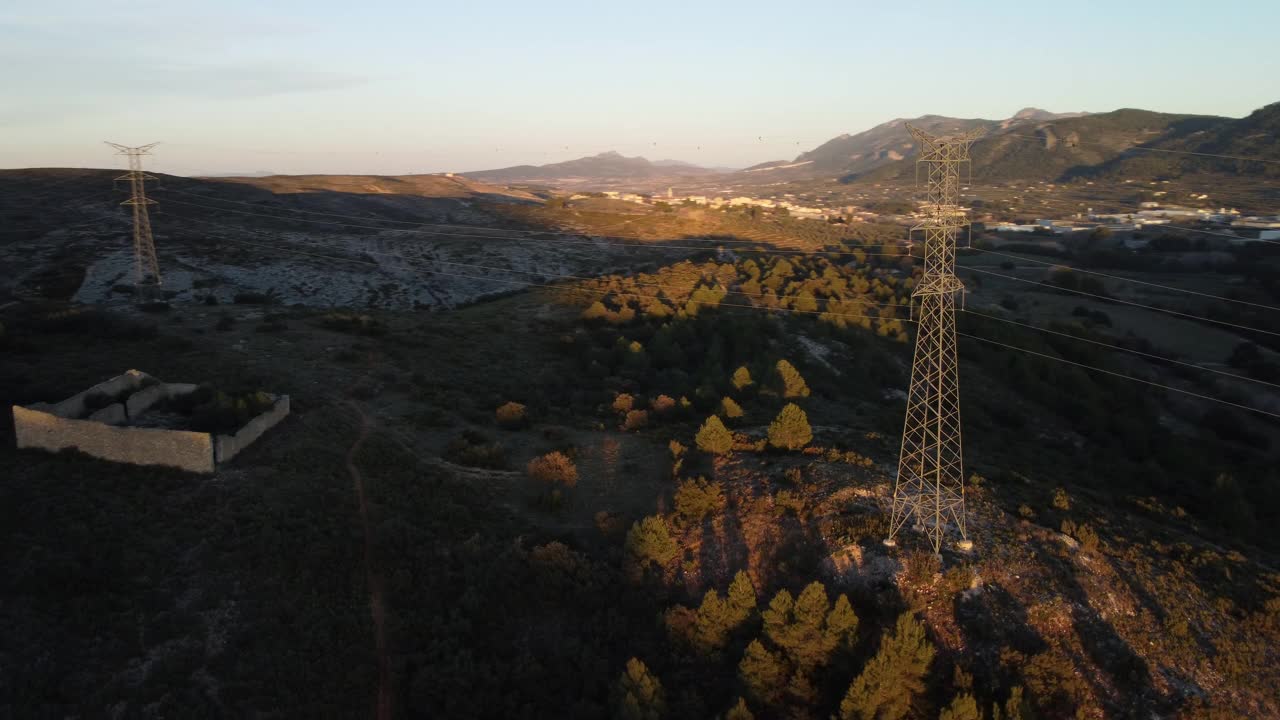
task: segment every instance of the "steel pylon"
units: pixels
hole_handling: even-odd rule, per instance
[[[968,221],[958,203],[961,166],[969,161],[969,149],[978,133],[937,137],[911,126],[907,127],[920,146],[917,163],[927,167],[928,188],[925,221],[914,229],[923,230],[925,239],[924,272],[913,291],[913,300],[919,300],[920,312],[898,469],[894,484],[890,524],[886,544],[894,545],[896,536],[909,521],[925,533],[935,553],[940,553],[946,535],[958,532],[961,549],[971,548],[965,526],[963,462],[955,320],[955,297],[965,288],[955,275],[956,237]]]
[[[132,206],[133,223],[134,275],[135,297],[140,301],[157,300],[162,299],[160,288],[162,281],[149,219],[148,206],[157,203],[146,196],[145,181],[157,179],[142,170],[142,156],[147,155],[157,143],[136,147],[129,147],[107,141],[107,144],[117,149],[117,154],[128,156],[129,172],[115,179],[130,181],[131,197],[120,204]]]

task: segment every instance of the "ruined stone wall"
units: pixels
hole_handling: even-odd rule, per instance
[[[224,463],[234,458],[237,454],[257,440],[262,434],[288,416],[290,412],[290,403],[289,396],[285,395],[277,398],[271,409],[254,418],[233,435],[217,435],[215,449],[217,463]]]
[[[119,397],[126,393],[137,389],[149,376],[141,371],[130,369],[123,374],[98,384],[59,403],[34,405],[33,408],[43,410],[62,418],[82,418],[87,414],[88,410],[85,403],[87,397],[99,393],[115,397]]]
[[[75,449],[93,456],[117,462],[145,465],[163,465],[199,473],[212,473],[214,469],[214,439],[209,433],[147,428],[118,427],[98,422],[61,417],[54,413],[15,405],[12,409],[18,448],[37,448],[55,452],[65,449]]]

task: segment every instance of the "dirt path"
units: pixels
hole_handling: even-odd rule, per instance
[[[378,720],[390,720],[392,716],[390,677],[390,668],[385,630],[385,611],[383,578],[373,567],[371,531],[368,518],[368,508],[365,495],[363,477],[355,463],[356,455],[372,430],[372,421],[357,402],[349,401],[350,406],[360,417],[360,428],[356,439],[348,451],[346,457],[346,467],[352,478],[358,502],[358,509],[363,530],[363,560],[370,597],[370,608],[375,630],[375,642],[378,670],[378,688],[374,716]]]

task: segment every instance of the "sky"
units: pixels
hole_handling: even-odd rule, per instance
[[[977,2],[714,2],[578,2],[374,0],[67,1],[9,0],[0,7],[0,167],[119,167],[122,161],[103,141],[136,146],[159,141],[146,167],[175,174],[460,172],[519,164],[544,164],[608,151],[732,168],[794,156],[842,133],[854,133],[895,118],[932,114],[999,119],[1032,105],[1054,111],[1106,111],[1124,107],[1238,117],[1280,99],[1280,53],[1273,52],[1280,3],[1262,1],[1115,0],[1044,4],[993,0]]]

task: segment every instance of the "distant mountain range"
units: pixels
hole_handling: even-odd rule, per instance
[[[526,165],[464,174],[468,177],[494,183],[533,182],[571,186],[587,186],[666,179],[721,178],[732,181],[770,183],[789,180],[892,181],[913,177],[917,147],[906,126],[910,124],[936,135],[978,130],[983,136],[972,146],[973,172],[989,180],[1035,179],[1040,180],[1111,174],[1151,177],[1200,172],[1243,172],[1251,174],[1280,175],[1280,166],[1188,156],[1180,152],[1221,154],[1280,160],[1280,103],[1274,103],[1241,119],[1124,109],[1103,113],[1056,113],[1029,107],[1004,120],[954,118],[936,115],[893,120],[859,133],[841,135],[791,159],[767,162],[736,171],[703,167],[676,160],[650,161],[642,157],[625,157],[615,152],[540,166]],[[1180,153],[1165,153],[1134,150],[1136,146]]]
[[[1078,177],[1169,178],[1187,174],[1210,173],[1280,176],[1280,165],[1213,158],[1207,155],[1222,155],[1280,161],[1280,102],[1258,109],[1243,119],[1122,109],[1106,113],[995,125],[972,124],[986,132],[973,146],[971,153],[974,174],[989,180],[1067,180]],[[849,164],[839,176],[844,182],[902,180],[914,175],[913,163],[896,161],[865,168]],[[914,148],[904,155],[914,156]]]
[[[724,172],[724,169],[711,169],[676,160],[661,160],[653,162],[641,157],[626,157],[616,152],[610,151],[593,156],[539,166],[523,165],[497,169],[462,173],[468,178],[488,182],[554,182],[569,184],[584,181],[629,180],[704,175]]]

